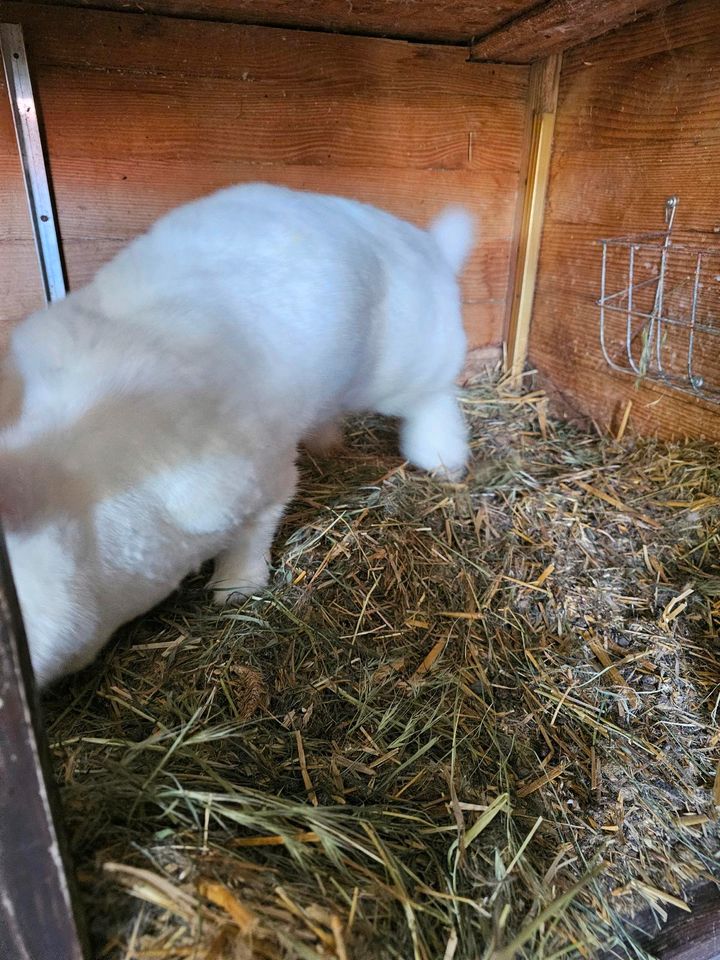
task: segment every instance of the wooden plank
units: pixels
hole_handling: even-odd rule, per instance
[[[714,884],[706,883],[690,893],[687,899],[692,911],[689,916],[685,911],[671,906],[667,909],[667,920],[663,923],[660,931],[652,938],[648,937],[644,945],[650,955],[662,960],[717,960],[720,956],[720,894]]]
[[[499,301],[495,300],[481,300],[463,303],[463,317],[468,343],[469,352],[479,349],[492,348],[498,355],[502,349],[500,340],[505,310],[505,299]]]
[[[715,0],[703,0],[692,5],[677,0],[668,9],[643,18],[636,23],[627,25],[620,30],[612,31],[583,46],[583,50],[590,51],[598,61],[612,60],[619,64],[628,61],[637,61],[670,51],[677,51],[713,39],[713,14],[717,6]],[[584,69],[588,62],[574,55],[582,51],[576,50],[566,63],[568,75]]]
[[[715,40],[707,40],[692,47],[686,47],[676,53],[667,52],[625,63],[616,70],[608,63],[590,65],[577,76],[571,91],[568,80],[566,109],[558,116],[558,139],[563,138],[567,127],[575,122],[581,125],[576,134],[586,141],[584,151],[610,150],[634,156],[636,152],[656,148],[659,167],[678,156],[678,138],[688,140],[682,151],[693,146],[697,155],[711,152],[720,142],[720,106],[715,98],[716,80],[711,69],[706,75],[697,70],[698,57],[711,64],[719,46]],[[677,96],[683,68],[692,81],[684,83],[682,111]],[[685,134],[694,127],[704,135],[695,142]],[[630,83],[639,85],[637,90],[619,85],[618,74]],[[613,99],[618,109],[607,110]]]
[[[9,2],[3,8],[23,25],[43,116],[70,284],[84,283],[125,242],[141,232],[169,208],[234,182],[265,180],[299,188],[333,192],[372,202],[423,225],[448,202],[466,204],[479,220],[479,240],[463,277],[467,327],[473,347],[501,341],[521,154],[528,70],[523,67],[468,66],[465,51],[362,38],[125,15]],[[20,236],[22,213],[13,201],[0,227],[0,240]],[[2,173],[12,163],[0,130],[0,198],[4,190]]]
[[[715,38],[720,35],[720,7],[712,0],[690,0],[650,19],[564,54],[550,180],[530,342],[530,360],[546,383],[580,414],[594,418],[601,428],[615,430],[628,399],[634,399],[628,429],[668,437],[699,436],[720,440],[719,407],[656,385],[636,387],[634,377],[610,372],[601,354],[598,330],[600,255],[597,238],[662,228],[665,199],[674,194],[681,196],[675,226],[715,232],[720,225],[720,168],[717,163],[720,121],[720,49]],[[712,351],[708,337],[701,359],[707,374],[720,384],[720,350]],[[679,356],[684,344],[670,333],[669,345]]]
[[[339,2],[335,0],[315,0],[311,3],[299,3],[295,0],[40,0],[55,5],[59,3],[135,13],[141,12],[197,19],[298,27],[307,29],[433,41],[465,43],[516,16],[536,4],[538,0],[495,0],[488,2],[473,0],[433,0],[432,4],[419,0],[365,0],[361,3]]]
[[[54,154],[66,157],[86,157],[88,142],[93,144],[93,155],[117,157],[120,143],[122,155],[131,160],[179,160],[196,165],[241,157],[246,163],[365,166],[369,161],[384,168],[446,170],[505,168],[517,164],[522,113],[521,105],[484,97],[480,108],[468,97],[448,98],[447,104],[410,95],[391,101],[370,96],[306,98],[278,85],[262,91],[241,81],[213,78],[205,81],[168,76],[160,78],[120,72],[111,76],[95,71],[77,73],[45,65],[37,71],[37,88],[47,120],[47,140]],[[62,112],[63,124],[48,122]]]
[[[602,0],[550,0],[535,6],[509,22],[476,41],[471,48],[471,60],[511,63],[529,63],[553,53],[557,53],[584,42],[667,6],[676,0]]]
[[[656,910],[650,907],[641,910],[631,918],[627,932],[631,936],[636,947],[642,947],[645,954],[661,960],[717,960],[720,955],[720,893],[712,882],[704,882],[685,892],[683,898],[691,909],[690,913],[674,905],[663,904],[667,919],[661,919]],[[594,960],[615,960],[617,952],[602,951]]]
[[[720,138],[708,128],[698,142],[688,142],[679,150],[673,150],[672,145],[641,143],[632,148],[593,147],[586,150],[579,144],[577,150],[562,152],[562,181],[555,184],[552,213],[557,222],[571,228],[576,225],[591,228],[590,237],[596,238],[620,232],[638,229],[638,225],[660,229],[664,227],[663,212],[669,186],[683,182],[690,168],[695,173],[694,189],[690,192],[684,189],[678,214],[678,224],[704,224],[713,230],[719,220],[716,194],[717,174],[712,165],[720,150]],[[626,191],[609,188],[595,190],[595,181],[600,178],[602,168],[609,171],[622,169],[631,156],[633,169],[642,180],[642,190],[638,190],[629,212]],[[582,224],[578,224],[578,197],[582,197]],[[556,124],[556,144],[561,135]]]
[[[67,875],[62,840],[53,814],[58,811],[51,785],[52,778],[24,634],[3,537],[0,530],[0,784],[0,957],[21,960],[80,960],[86,955],[73,910],[70,881]]]
[[[517,252],[514,264],[513,283],[508,299],[507,344],[506,369],[509,374],[509,384],[516,388],[520,385],[527,355],[531,319],[540,247],[545,201],[550,165],[561,62],[560,55],[552,55],[545,60],[539,61],[531,67],[528,101],[527,165],[518,210]]]
[[[490,246],[511,239],[518,170],[453,171],[410,170],[400,179],[396,170],[381,167],[257,164],[240,161],[211,161],[204,164],[201,179],[197,170],[180,160],[133,160],[129,158],[63,157],[56,155],[53,160],[53,175],[60,187],[64,235],[67,239],[93,236],[126,240],[177,204],[192,200],[205,193],[239,182],[267,180],[298,189],[323,190],[330,174],[340,194],[370,199],[397,215],[409,215],[423,226],[446,204],[465,203],[479,222],[478,243]],[[25,236],[26,207],[12,195],[0,221],[0,241]],[[103,205],[87,203],[101,175],[104,180]],[[0,157],[0,183],[17,159]]]
[[[231,24],[187,20],[180,23],[148,16],[98,16],[96,11],[68,10],[56,5],[40,7],[32,3],[2,0],[3,18],[21,21],[36,60],[47,66],[63,66],[83,71],[91,69],[160,77],[171,75],[177,79],[210,78],[241,80],[263,94],[279,88],[292,93],[293,97],[319,100],[326,97],[371,98],[394,102],[408,95],[418,99],[446,102],[457,97],[484,97],[523,100],[527,85],[527,68],[487,65],[476,71],[462,68],[467,59],[467,50],[429,44],[409,44],[386,40],[257,27],[238,29]],[[178,44],[167,42],[170,35]]]
[[[466,322],[482,336],[476,303],[495,304],[486,316],[492,327],[494,341],[483,338],[482,342],[496,342],[500,337],[507,284],[507,266],[513,247],[508,225],[513,214],[516,173],[479,175],[468,172],[409,171],[400,183],[390,170],[378,169],[304,167],[300,165],[259,167],[250,164],[216,163],[205,166],[201,194],[238,182],[262,178],[298,189],[323,190],[329,174],[333,179],[333,189],[345,195],[368,199],[423,226],[446,204],[464,203],[477,218],[479,233],[477,246],[463,275],[463,298],[470,308]],[[198,197],[197,173],[182,162],[162,163],[155,161],[140,164],[122,160],[103,161],[104,194],[102,205],[88,205],[88,199],[97,183],[97,159],[71,158],[54,161],[53,168],[62,218],[61,224],[71,283],[75,287],[90,280],[96,270],[145,227],[177,204]],[[11,240],[27,214],[22,207],[0,223],[0,264],[3,260],[3,239]],[[12,275],[10,270],[4,279],[10,284]],[[5,168],[0,162],[0,183]],[[19,307],[15,320],[24,314]]]
[[[88,205],[88,197],[97,183],[97,160],[71,158],[54,162],[54,172],[62,216],[61,225],[70,268],[70,278],[75,287],[85,282],[130,239],[173,206],[198,197],[197,174],[183,162],[137,164],[118,159],[103,163],[104,193],[102,206]],[[464,301],[505,301],[507,281],[507,263],[513,246],[508,227],[514,203],[515,174],[479,176],[477,183],[471,173],[412,171],[399,184],[390,170],[332,169],[335,190],[345,195],[371,199],[391,211],[424,225],[447,203],[465,203],[477,218],[480,238],[463,278]],[[328,169],[296,165],[289,167],[218,163],[206,166],[201,194],[240,181],[261,177],[299,189],[323,189],[327,183]],[[2,263],[3,240],[11,240],[27,214],[20,204],[18,209],[0,223],[0,259]],[[0,280],[10,283],[13,271],[8,271]],[[0,183],[5,168],[0,163]],[[492,328],[498,333],[502,321]]]
[[[36,310],[42,308],[45,304],[34,242],[32,238],[22,239],[0,240],[0,354],[5,348],[9,333],[14,324]]]

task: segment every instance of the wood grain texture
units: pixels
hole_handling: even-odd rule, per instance
[[[691,892],[687,898],[692,911],[690,915],[678,908],[670,907],[667,912],[667,921],[663,923],[660,931],[654,937],[648,937],[644,944],[649,954],[661,960],[716,960],[720,955],[720,894],[715,884],[707,883]]]
[[[44,304],[44,298],[32,230],[10,108],[2,70],[0,65],[0,208],[2,212],[0,219],[0,352],[4,349],[8,331],[10,325]]]
[[[602,0],[549,0],[532,8],[475,42],[471,49],[471,60],[511,63],[528,63],[565,50],[581,42],[585,42],[667,6],[676,0]]]
[[[717,960],[720,955],[720,892],[714,883],[703,882],[684,892],[683,898],[690,908],[690,913],[673,905],[664,905],[665,920],[651,906],[632,916],[629,930],[637,947],[642,947],[646,955],[662,960]],[[602,951],[593,960],[616,960],[617,951]]]
[[[634,401],[628,429],[668,437],[699,436],[720,440],[720,407],[667,389],[648,385],[636,389],[634,377],[610,372],[602,356],[598,336],[600,252],[596,239],[662,228],[665,198],[676,193],[681,198],[675,226],[710,232],[720,227],[720,58],[720,6],[713,0],[689,0],[641,22],[564,54],[554,147],[530,343],[530,362],[578,413],[594,418],[604,428],[614,428],[629,398]],[[716,383],[720,384],[720,352],[703,358]]]
[[[250,164],[365,166],[369,163],[403,171],[410,169],[450,170],[487,169],[491,165],[501,172],[516,161],[519,139],[506,111],[490,112],[478,126],[478,108],[472,101],[449,98],[440,115],[441,102],[408,96],[406,103],[391,103],[365,98],[332,99],[330,95],[306,100],[287,90],[260,94],[240,82],[214,78],[209,83],[138,77],[119,73],[112,78],[112,101],[108,103],[108,79],[100,74],[70,77],[66,71],[50,68],[39,75],[38,86],[47,120],[48,143],[56,155],[81,157],[87,155],[89,142],[94,154],[113,159],[120,152],[133,160],[181,161],[192,165],[238,159]],[[62,112],[63,124],[50,122]]]
[[[6,2],[3,15],[23,23],[37,96],[42,110],[61,233],[71,287],[88,281],[101,263],[170,208],[234,182],[265,180],[298,188],[334,192],[370,201],[424,226],[447,202],[465,204],[479,220],[479,242],[463,277],[467,324],[472,346],[496,345],[501,338],[521,155],[528,69],[467,64],[463,50],[363,38],[130,15]],[[0,243],[20,238],[24,212],[15,190],[0,229]],[[14,157],[0,126],[0,195]],[[9,278],[18,300],[22,277]]]
[[[178,17],[252,24],[291,26],[307,29],[447,42],[468,43],[473,37],[484,34],[537,4],[539,0],[364,0],[354,3],[335,0],[305,0],[301,4],[295,0],[40,0],[55,4],[60,3],[136,13],[141,11]]]
[[[87,956],[72,909],[71,882],[66,874],[61,838],[53,814],[55,804],[51,767],[47,753],[24,632],[11,575],[3,534],[0,529],[0,785],[0,937],[0,957],[15,960],[80,960]]]
[[[0,353],[5,349],[9,332],[15,323],[36,310],[40,309],[45,305],[35,244],[31,237],[0,240]],[[0,188],[0,196],[3,192],[4,183]]]
[[[116,16],[74,12],[53,6],[40,9],[37,5],[3,0],[3,19],[23,19],[28,30],[35,23],[35,53],[45,64],[81,70],[115,71],[148,77],[174,75],[176,79],[219,78],[242,80],[264,93],[285,85],[299,98],[317,99],[326,95],[352,97],[371,96],[392,101],[406,93],[421,99],[467,95],[469,89],[482,90],[486,96],[522,100],[527,81],[527,69],[486,66],[485,72],[472,74],[457,67],[466,60],[466,51],[446,47],[340,36],[332,38],[313,32],[246,27],[240,31],[231,25],[191,21],[176,23],[149,15]],[[168,36],[183,38],[177,46],[168,42]],[[423,65],[421,69],[412,69],[417,62]]]
[[[527,109],[526,156],[522,178],[522,187],[518,203],[516,223],[517,248],[511,255],[512,287],[508,296],[507,345],[506,369],[510,375],[510,384],[515,388],[521,385],[527,353],[543,221],[554,129],[561,61],[561,55],[553,54],[531,66]]]

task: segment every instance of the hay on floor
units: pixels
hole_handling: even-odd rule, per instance
[[[392,424],[370,418],[349,425],[347,454],[323,463],[303,460],[303,483],[278,539],[273,590],[236,609],[217,612],[196,577],[176,598],[128,629],[96,665],[54,690],[46,702],[50,739],[98,957],[131,960],[290,958],[461,960],[592,956],[599,945],[619,957],[640,955],[628,917],[648,904],[660,917],[698,879],[720,876],[717,810],[720,799],[718,711],[720,670],[716,641],[720,612],[720,469],[716,447],[600,438],[548,420],[543,394],[512,395],[493,383],[477,382],[463,401],[473,428],[474,463],[466,484],[441,484],[404,468],[397,457]]]

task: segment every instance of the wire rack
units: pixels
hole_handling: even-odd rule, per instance
[[[666,202],[664,231],[600,240],[602,255],[599,307],[599,329],[602,351],[607,364],[614,370],[635,376],[637,380],[655,382],[720,404],[720,234],[688,231],[681,235],[673,229],[679,200],[671,196]]]

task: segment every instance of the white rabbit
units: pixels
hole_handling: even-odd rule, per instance
[[[217,558],[212,586],[219,601],[257,591],[267,583],[270,543],[296,481],[296,448],[304,437],[323,445],[337,438],[336,420],[349,411],[371,410],[400,417],[402,455],[421,468],[456,476],[464,470],[468,453],[465,425],[456,401],[454,384],[465,354],[457,276],[472,243],[472,223],[466,212],[449,208],[425,232],[370,205],[258,183],[230,188],[170,212],[104,267],[90,284],[18,325],[0,373],[0,509],[36,677],[41,685],[89,663],[118,626],[153,607],[209,558]]]

